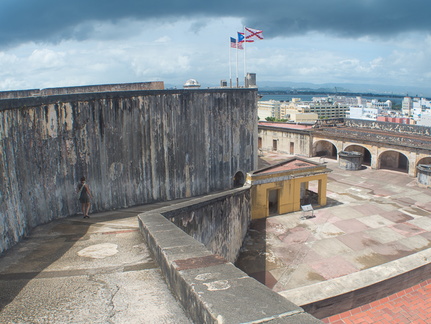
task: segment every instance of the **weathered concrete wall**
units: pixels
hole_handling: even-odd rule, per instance
[[[380,130],[392,132],[396,132],[406,134],[413,134],[418,135],[431,136],[431,127],[404,124],[385,122],[372,121],[368,120],[350,119],[345,119],[345,126],[350,127],[367,128]]]
[[[189,204],[181,208],[177,205],[173,211],[164,213],[164,216],[185,232],[204,245],[208,249],[214,253],[222,256],[230,262],[235,262],[247,231],[251,218],[250,187],[230,191],[222,194],[215,194],[199,199],[193,200],[193,204]]]
[[[273,151],[273,141],[276,140],[277,142],[277,151],[281,153],[300,155],[307,156],[311,156],[311,132],[306,130],[301,130],[271,127],[267,127],[260,125],[258,127],[258,135],[262,140],[262,151]]]
[[[233,188],[233,177],[238,170],[245,173],[257,167],[256,139],[257,129],[256,89],[209,90],[137,91],[83,94],[0,100],[0,252],[14,244],[33,227],[56,218],[77,214],[79,207],[74,190],[80,176],[85,175],[94,196],[92,212],[198,195]]]
[[[53,88],[39,89],[35,89],[12,91],[0,91],[0,99],[6,99],[21,98],[43,96],[57,95],[72,94],[83,93],[102,92],[123,91],[146,90],[164,90],[164,82],[160,81],[155,82],[151,82],[129,83],[117,84],[95,85],[84,86],[68,87]]]

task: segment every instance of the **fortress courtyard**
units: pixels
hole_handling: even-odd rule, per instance
[[[367,166],[357,171],[346,171],[339,168],[336,160],[331,159],[309,158],[314,161],[326,163],[328,168],[333,170],[328,176],[328,205],[321,208],[316,205],[313,218],[310,213],[296,212],[253,221],[236,266],[301,307],[317,300],[360,288],[428,263],[431,255],[431,189],[419,187],[415,179],[404,173],[391,170],[373,170]],[[420,278],[421,283],[412,288],[404,287],[385,298],[325,319],[325,323],[429,323],[431,319],[431,286],[427,280],[431,278],[431,273]],[[280,162],[290,155],[266,153],[260,157],[260,167]],[[370,291],[370,295],[380,296],[375,292]],[[309,189],[314,190],[312,182]],[[392,280],[392,286],[398,284]]]
[[[315,205],[314,218],[308,218],[300,211],[252,222],[237,265],[258,280],[300,306],[356,287],[393,275],[394,271],[407,272],[428,263],[430,258],[431,228],[431,189],[419,188],[415,179],[404,173],[388,170],[374,170],[367,168],[357,171],[346,171],[339,169],[336,160],[325,159],[325,164],[334,171],[328,175],[328,205],[321,208]],[[139,213],[175,203],[175,201],[94,214],[84,220],[80,215],[58,220],[36,227],[29,236],[0,257],[0,323],[190,323],[182,308],[172,295],[139,232],[137,217]],[[326,323],[429,323],[431,319],[431,284],[431,275],[420,278],[421,282],[409,287],[400,287],[400,291],[361,306],[326,316],[316,316]],[[270,154],[261,157],[262,166],[283,161],[288,155]],[[371,290],[370,295],[380,295]]]

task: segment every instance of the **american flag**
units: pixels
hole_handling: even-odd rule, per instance
[[[230,40],[231,48],[243,49],[242,43],[239,42],[238,43],[236,39],[231,37]]]

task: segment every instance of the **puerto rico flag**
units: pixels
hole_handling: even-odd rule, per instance
[[[240,43],[240,44],[244,42],[244,33],[238,32],[238,43]],[[249,42],[254,42],[254,40],[249,40],[247,38],[246,42],[248,43]]]

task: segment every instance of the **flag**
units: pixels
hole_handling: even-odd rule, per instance
[[[238,32],[238,43],[240,43],[240,44],[244,42],[244,33]],[[254,40],[246,40],[246,42],[254,42]]]
[[[254,29],[246,27],[245,28],[245,32],[246,40],[263,40],[264,38],[262,33],[264,32],[261,30]]]
[[[236,39],[231,37],[230,40],[230,44],[231,48],[243,49],[242,43],[237,42],[237,40]]]

